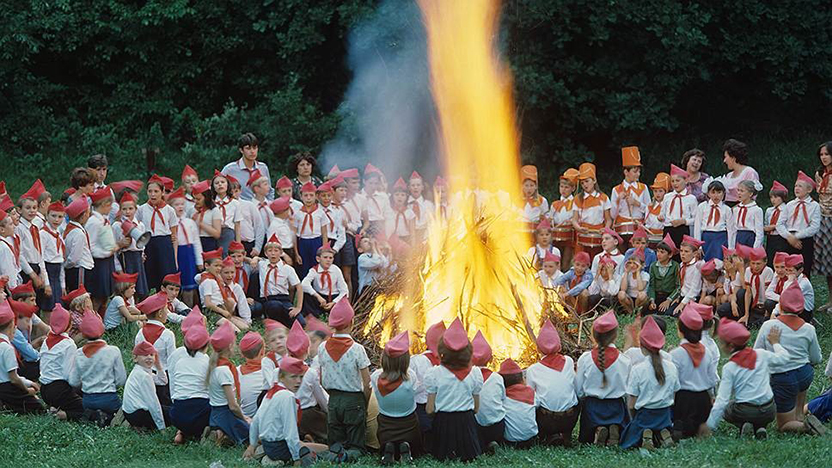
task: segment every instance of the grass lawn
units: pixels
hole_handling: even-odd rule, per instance
[[[61,465],[69,467],[94,466],[207,466],[217,461],[224,466],[256,466],[241,459],[242,448],[219,448],[207,443],[194,443],[181,447],[171,445],[176,430],[172,428],[152,435],[140,434],[128,428],[101,429],[87,425],[62,422],[50,416],[26,417],[0,413],[0,466],[25,466],[29,468]],[[707,466],[774,466],[787,462],[794,466],[827,466],[832,458],[832,438],[780,435],[770,425],[768,441],[739,440],[737,430],[723,422],[715,437],[705,441],[686,440],[676,448],[651,452],[585,447],[569,449],[555,448],[537,448],[527,451],[501,450],[493,457],[481,457],[472,466],[583,466],[595,468],[610,466],[618,468],[634,467]],[[832,316],[818,314],[818,332],[825,358],[832,349]],[[120,347],[125,355],[129,370],[132,365],[129,356],[133,337],[131,333],[121,332],[105,336],[109,342]],[[810,398],[818,395],[830,382],[823,374],[825,362],[815,369],[815,378],[809,393]],[[824,281],[815,280],[817,304],[823,304],[828,296]],[[424,457],[416,462],[417,466],[431,467],[449,465]],[[671,319],[668,329],[668,343],[678,344],[675,324]],[[378,466],[375,458],[367,457],[354,466]]]

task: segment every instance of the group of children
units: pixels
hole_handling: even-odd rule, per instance
[[[0,404],[19,413],[51,411],[59,418],[105,425],[122,423],[149,430],[177,427],[176,444],[210,435],[220,442],[247,445],[245,456],[285,462],[348,461],[375,447],[386,464],[431,452],[438,459],[470,460],[503,444],[523,448],[538,443],[571,445],[573,430],[580,420],[580,441],[624,447],[670,445],[681,438],[707,435],[723,419],[761,438],[772,419],[782,431],[822,433],[832,410],[829,392],[807,404],[806,392],[822,356],[812,322],[814,292],[807,276],[819,211],[810,196],[816,181],[799,172],[793,201],[777,182],[770,193],[773,206],[765,214],[753,203],[760,183],[739,183],[736,207],[724,204],[725,186],[718,180],[707,180],[702,189],[709,199],[699,204],[686,190],[686,171],[674,166],[648,187],[641,182],[638,148],[622,149],[625,180],[607,196],[599,191],[592,163],[568,170],[560,177],[560,199],[550,205],[539,193],[536,167],[521,168],[524,200],[518,203],[518,216],[534,227],[535,244],[528,252],[542,289],[553,289],[581,314],[596,307],[637,314],[637,326],[628,328],[623,353],[614,346],[619,328],[613,310],[593,322],[594,348],[575,361],[561,354],[559,332],[546,320],[535,339],[541,359],[524,370],[510,358],[497,365],[481,332],[470,338],[460,321],[433,324],[423,337],[427,352],[411,355],[411,333],[403,332],[386,343],[380,362],[371,363],[364,348],[350,337],[355,315],[349,302],[425,240],[431,218],[447,216],[447,189],[440,176],[433,185],[433,203],[424,197],[425,185],[418,172],[388,188],[382,171],[369,164],[363,170],[334,168],[321,185],[278,179],[273,200],[268,173],[250,169],[245,186],[252,199],[241,199],[244,187],[232,176],[218,172],[204,181],[187,165],[178,189],[171,179],[155,175],[146,182],[146,203],[138,204],[141,181],[105,183],[107,162],[100,154],[72,173],[71,188],[56,203],[39,180],[13,204],[8,193],[0,195],[0,355]],[[119,350],[102,339],[107,331],[121,327],[135,332],[134,365],[128,377]],[[681,346],[665,353],[665,315],[677,319]],[[248,329],[259,318],[265,319],[265,337]],[[751,326],[762,326],[752,349],[748,344]],[[716,369],[721,351],[730,357],[720,376]],[[183,338],[178,348],[170,323],[180,326]],[[242,138],[241,154],[257,142]],[[245,363],[232,364],[238,349]]]

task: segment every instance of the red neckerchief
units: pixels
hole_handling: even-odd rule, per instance
[[[334,206],[339,209],[343,212],[345,217],[348,224],[352,222],[352,217],[349,212],[350,211],[346,208],[344,203],[333,200],[331,203]]]
[[[258,202],[258,210],[261,211],[265,212],[268,218],[268,216],[269,210],[267,201],[263,200]]]
[[[184,218],[180,218],[178,224],[179,228],[177,232],[181,232],[184,236],[185,241],[184,245],[191,245],[191,244],[187,230],[182,224],[182,219]]]
[[[164,326],[148,322],[142,328],[142,334],[146,341],[153,345],[156,342],[165,330]]]
[[[229,197],[228,201],[223,201],[223,199],[217,198],[215,201],[215,205],[220,208],[222,215],[223,221],[223,225],[224,225],[226,218],[227,214],[226,210],[226,206],[231,203],[231,199]]]
[[[433,366],[437,366],[441,363],[440,359],[438,355],[429,350],[422,354],[430,361],[430,362]]]
[[[90,247],[90,241],[89,236],[86,230],[81,226],[77,224],[73,224],[76,222],[70,222],[66,227],[63,236],[64,240],[66,240],[70,232],[75,229],[80,229],[84,234],[86,239],[88,250]]]
[[[687,268],[694,265],[695,264],[695,260],[694,260],[690,262],[692,263],[684,263],[680,265],[680,285],[684,286],[685,277]]]
[[[318,205],[316,202],[312,207],[308,207],[304,204],[301,208],[301,212],[305,213],[304,218],[299,235],[305,232],[306,227],[308,222],[309,227],[310,231],[314,231],[314,219],[312,215],[318,209]]]
[[[278,392],[282,390],[288,390],[277,382],[266,392],[265,399],[270,399]],[[298,398],[295,397],[295,401],[297,408],[297,422],[299,423],[301,419],[302,414],[302,410],[300,406],[300,402]]]
[[[488,367],[480,367],[483,377],[483,382],[487,381],[489,377],[493,374],[493,370],[486,368]]]
[[[461,369],[450,369],[446,366],[442,366],[447,370],[456,376],[458,380],[462,381],[470,374],[472,367],[470,365],[466,367]]]
[[[102,340],[93,341],[89,342],[82,347],[82,351],[87,358],[91,358],[101,349],[107,346],[106,342]]]
[[[783,277],[778,278],[778,280],[775,287],[775,294],[781,294],[783,290],[785,283],[786,282],[788,278],[787,276],[783,276]]]
[[[798,202],[795,208],[791,219],[791,223],[794,223],[796,220],[798,215],[798,211],[802,209],[802,213],[806,224],[809,225],[809,219],[807,210],[806,205],[806,201],[802,200],[798,200]]]
[[[770,221],[770,225],[776,225],[779,219],[781,211],[781,209],[778,205],[778,207],[775,207]]]
[[[672,217],[675,204],[678,199],[680,201],[679,208],[679,218],[675,219],[679,219],[683,218],[683,204],[681,200],[684,196],[678,192],[674,192],[675,194],[671,201],[670,208],[668,212]]]
[[[746,225],[746,221],[748,210],[748,208],[744,205],[740,205],[739,207],[737,219],[737,226],[740,227],[740,226],[745,227]]]
[[[328,301],[331,301],[333,289],[332,278],[329,270],[324,270],[319,265],[315,268],[320,277],[320,282],[322,289],[327,287],[328,293],[327,297]]]
[[[394,381],[390,381],[386,379],[379,377],[377,381],[377,385],[379,393],[383,396],[385,396],[396,390],[403,382],[403,380],[401,377]]]
[[[276,353],[273,351],[269,351],[271,352],[266,353],[266,357],[268,358],[274,363],[275,367],[278,367],[279,366],[279,362],[278,362]]]
[[[204,216],[207,209],[205,206],[199,207],[195,207],[195,212],[193,216],[194,220],[196,221],[199,228],[201,229],[200,225],[203,223]]]
[[[562,354],[558,353],[553,353],[548,355],[547,355],[540,360],[540,363],[547,367],[559,372],[564,368],[565,362],[565,358]]]
[[[334,230],[335,229],[335,225],[334,221],[330,215],[331,208],[327,206],[323,206],[323,211],[330,223],[330,227],[329,230],[330,232]]]
[[[56,251],[60,256],[65,250],[65,246],[63,241],[60,236],[57,232],[53,232],[48,226],[45,226],[43,230],[45,232],[51,236],[55,239],[56,247]]]
[[[240,367],[240,371],[243,375],[247,375],[254,372],[260,371],[262,367],[262,361],[258,360],[248,360]]]
[[[47,348],[51,350],[52,348],[63,340],[69,338],[61,334],[56,334],[50,330],[46,338]]]
[[[333,360],[334,362],[338,362],[343,355],[347,352],[354,343],[351,337],[335,337],[333,336],[326,341],[325,348],[328,354]]]
[[[520,383],[509,386],[506,389],[506,396],[511,399],[530,405],[534,405],[534,401],[535,393],[533,389],[527,385]]]
[[[693,364],[694,368],[698,368],[701,362],[704,357],[706,349],[702,343],[691,343],[682,343],[680,346],[686,351],[690,358]]]
[[[237,369],[229,359],[225,358],[219,358],[217,362],[217,366],[225,366],[229,368],[231,372],[233,379],[237,398],[239,401],[241,389],[240,386],[239,374]]]
[[[155,203],[149,200],[148,204],[153,210],[151,217],[151,231],[155,231],[155,221],[157,214],[164,227],[166,225],[164,216],[161,210],[166,206],[166,202],[163,200],[158,201],[160,202]]]
[[[19,260],[20,254],[19,250],[15,249],[15,247],[3,238],[0,238],[0,241],[7,245],[11,252],[14,258],[15,266],[18,270],[19,268]]]
[[[720,210],[717,204],[711,203],[711,208],[707,223],[708,226],[715,226],[719,223],[720,217]]]
[[[611,346],[607,346],[604,351],[605,365],[605,370],[610,368],[612,364],[616,361],[620,354],[619,350],[616,348]],[[598,348],[594,347],[591,351],[591,356],[596,366],[600,369],[600,363],[598,359]]]
[[[784,324],[794,331],[796,331],[802,327],[806,323],[803,319],[796,315],[788,313],[781,313],[777,318],[780,322]]]
[[[224,301],[228,299],[228,291],[223,282],[217,277],[210,273],[203,273],[203,280],[214,280],[217,284],[220,290],[223,300]]]
[[[729,359],[730,361],[735,363],[741,367],[752,370],[756,367],[756,351],[751,348],[744,348],[744,349],[733,354]]]
[[[405,212],[407,208],[406,206],[402,208],[394,208],[395,214],[396,212],[394,227],[393,232],[396,233],[398,232],[399,220],[403,218],[405,228],[407,228],[407,222]]]
[[[244,291],[248,291],[249,279],[248,274],[243,267],[237,267],[235,274],[235,283],[241,283],[242,281],[242,286]]]
[[[39,229],[35,224],[30,222],[29,231],[30,235],[32,238],[33,244],[39,254],[42,254],[42,250],[39,233]]]
[[[265,298],[269,295],[268,293],[269,277],[272,276],[275,287],[279,286],[278,280],[279,276],[278,275],[280,263],[273,264],[269,263],[267,267],[264,284],[264,290],[262,294]]]
[[[762,271],[758,273],[754,273],[753,271],[749,270],[751,273],[751,281],[748,283],[753,286],[752,295],[752,306],[757,305],[759,301],[759,292],[761,280],[761,275]]]
[[[421,207],[419,203],[418,199],[414,199],[409,202],[409,206],[416,216],[417,219],[421,219]]]
[[[570,283],[570,289],[576,287],[582,280],[584,275],[578,275],[573,271],[574,276],[571,282]]]

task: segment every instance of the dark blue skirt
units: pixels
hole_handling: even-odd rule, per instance
[[[210,421],[210,426],[221,430],[228,438],[232,440],[238,445],[247,444],[249,439],[249,424],[232,413],[228,406],[211,406]]]
[[[754,232],[750,230],[738,230],[736,234],[736,239],[735,246],[736,248],[736,244],[741,244],[749,247],[753,247],[756,237]]]
[[[285,440],[273,441],[262,440],[261,442],[265,455],[275,462],[279,460],[291,464],[292,460],[292,455]]]
[[[90,274],[85,280],[85,286],[92,298],[105,299],[111,296],[113,288],[113,274],[115,270],[114,256],[104,258],[94,258],[94,267]]]
[[[832,389],[829,389],[823,394],[815,398],[808,403],[809,412],[814,415],[820,420],[825,423],[832,419]]]
[[[145,248],[145,257],[146,255],[145,270],[146,276],[149,288],[159,291],[164,276],[176,272],[175,260],[172,240],[170,235],[153,236]]]
[[[627,422],[628,416],[623,398],[604,399],[600,399],[593,397],[585,397],[582,403],[579,438],[580,442],[591,442],[594,436],[595,429],[600,426],[608,426],[613,425],[624,426]]]
[[[298,276],[302,281],[305,277],[310,269],[317,264],[316,257],[317,251],[322,245],[322,237],[308,239],[298,238],[297,243],[298,252],[302,260],[302,265],[298,265],[297,268]]]
[[[60,303],[63,293],[61,283],[61,279],[62,263],[44,263],[52,292],[52,297],[46,296],[40,310],[50,311],[54,309],[55,304]]]
[[[124,273],[131,274],[138,274],[136,284],[136,294],[141,297],[147,296],[149,292],[148,282],[147,280],[143,258],[143,252],[139,251],[124,251],[119,254],[119,259]]]
[[[186,291],[196,289],[197,285],[194,278],[197,272],[195,250],[193,245],[179,245],[177,255],[178,264],[181,275],[181,289]]]
[[[723,258],[722,247],[728,247],[728,237],[727,232],[723,231],[722,232],[712,231],[702,231],[701,236],[704,243],[703,249],[704,253],[704,260],[708,261],[714,258],[722,260]]]
[[[205,429],[210,424],[211,407],[207,398],[192,398],[184,400],[174,400],[170,412],[170,418],[172,425],[182,432],[186,438],[200,437]]]
[[[209,252],[217,249],[219,245],[216,239],[212,237],[206,237],[200,236],[200,241],[203,252]]]
[[[668,429],[672,426],[671,417],[671,407],[656,409],[650,409],[644,408],[636,410],[634,418],[625,427],[620,439],[620,446],[625,449],[636,447],[640,447],[642,440],[642,435],[644,430],[648,430],[659,431],[664,429]]]
[[[115,414],[121,407],[121,401],[116,392],[108,392],[106,393],[85,393],[82,398],[83,408],[89,410],[98,410],[110,414]]]

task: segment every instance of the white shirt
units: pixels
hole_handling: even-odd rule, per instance
[[[483,380],[481,370],[474,365],[468,374],[463,380],[459,380],[453,373],[441,364],[430,369],[426,375],[425,386],[428,394],[435,394],[435,412],[458,412],[474,410],[474,395],[479,395],[483,386]]]
[[[713,350],[708,348],[704,343],[700,342],[705,347],[705,353],[698,367],[694,367],[693,362],[686,350],[681,345],[689,342],[686,339],[682,339],[679,346],[670,351],[670,356],[678,371],[680,389],[693,392],[699,392],[715,388],[718,381],[717,376],[717,368],[719,361],[719,354],[714,355]]]
[[[280,361],[282,360],[282,356],[275,353],[276,364],[268,355],[268,354],[261,359],[261,368],[263,383],[263,388],[271,388],[277,380],[278,369]]]
[[[555,227],[566,224],[571,227],[571,222],[573,218],[573,212],[574,196],[570,195],[565,198],[562,197],[558,200],[552,202],[548,216],[551,220],[553,226]]]
[[[241,206],[238,200],[230,198],[226,196],[224,199],[216,198],[215,201],[215,206],[219,216],[222,220],[222,227],[234,230],[237,223],[241,223],[243,216]]]
[[[298,433],[298,403],[293,392],[283,389],[274,394],[271,398],[264,398],[261,406],[252,420],[249,430],[249,443],[255,447],[259,441],[267,441],[272,442],[285,441],[293,460],[299,460],[299,453],[301,446]]]
[[[261,297],[265,298],[276,295],[289,295],[289,288],[297,286],[300,282],[296,272],[293,268],[281,261],[273,265],[267,259],[261,259],[258,264]]]
[[[651,359],[647,359],[633,367],[628,380],[627,389],[627,394],[636,397],[635,410],[643,408],[650,409],[660,409],[669,407],[674,404],[675,394],[680,388],[678,373],[677,369],[672,360],[663,358],[661,360],[665,376],[665,382],[660,385],[656,378]]]
[[[747,403],[760,406],[769,402],[773,399],[773,393],[770,384],[770,365],[779,363],[788,359],[788,352],[779,344],[775,344],[772,352],[760,349],[756,350],[756,363],[754,369],[748,369],[728,360],[722,368],[722,378],[707,423],[708,427],[712,430],[716,428],[733,396],[733,401],[737,403]]]
[[[193,218],[198,227],[199,237],[212,237],[202,226],[203,224],[209,226],[213,226],[213,222],[216,218],[222,220],[222,216],[219,210],[216,207],[206,210],[201,213],[195,212]]]
[[[394,234],[400,237],[407,237],[411,235],[408,225],[409,222],[414,221],[415,224],[416,215],[410,208],[405,207],[404,211],[400,212],[390,206],[385,213],[385,234],[389,237]]]
[[[220,284],[217,279],[209,278],[205,278],[203,275],[203,279],[199,283],[198,288],[202,305],[205,307],[205,298],[210,297],[214,305],[217,306],[224,304],[224,302]]]
[[[105,326],[105,330],[111,330],[124,323],[124,319],[120,310],[121,306],[126,308],[127,304],[122,296],[114,295],[107,305],[103,321]]]
[[[684,275],[682,279],[680,291],[681,301],[682,304],[686,304],[689,302],[698,300],[701,290],[701,267],[703,263],[702,261],[697,261],[695,257],[687,264],[683,263],[680,263],[680,277],[684,269]]]
[[[151,370],[139,365],[135,365],[126,381],[123,394],[123,401],[122,408],[125,413],[131,414],[139,410],[145,410],[149,412],[156,426],[160,430],[165,429],[165,424],[163,412],[157,395],[153,376]]]
[[[166,327],[153,345],[157,352],[163,369],[168,369],[168,357],[172,355],[176,349],[176,339],[174,333]],[[164,372],[156,375],[155,379],[156,385],[167,385],[167,377]],[[138,344],[146,340],[140,328],[134,339],[134,345]],[[147,324],[152,324],[164,327],[164,324],[156,320],[148,320]]]
[[[428,200],[421,196],[416,200],[412,196],[408,196],[408,203],[411,207],[411,209],[414,213],[418,213],[415,219],[415,230],[421,230],[426,229],[429,222],[435,211],[435,206],[432,201]],[[413,208],[414,204],[418,206],[418,210]]]
[[[503,378],[498,372],[492,372],[484,382],[479,394],[480,402],[479,409],[475,416],[477,423],[481,426],[490,426],[503,420],[506,416],[505,404],[506,398],[506,391]]]
[[[356,193],[354,196],[344,201],[342,206],[344,213],[347,228],[351,233],[356,233],[361,229],[363,222],[363,215],[366,211],[367,197],[361,193]]]
[[[736,225],[734,216],[732,215],[731,208],[722,202],[715,204],[709,200],[700,203],[697,208],[694,224],[693,237],[701,241],[702,239],[702,232],[727,232],[729,240],[734,238],[736,233]],[[719,214],[718,219],[715,213]],[[714,207],[717,211],[712,211]]]
[[[821,218],[820,208],[819,204],[808,195],[802,199],[793,199],[786,204],[778,220],[776,228],[777,232],[781,237],[786,238],[789,234],[793,234],[799,239],[810,238],[815,236],[819,230]],[[806,216],[804,216],[803,206],[806,210]]]
[[[753,247],[756,248],[762,246],[764,235],[764,214],[761,208],[752,200],[749,204],[738,204],[732,208],[732,217],[736,227],[736,231],[744,230],[754,232],[755,236]],[[734,238],[729,238],[729,248],[733,249],[736,244],[736,232],[734,232]]]
[[[45,263],[55,263],[59,264],[64,262],[65,248],[62,234],[52,229],[50,225],[45,225],[40,231],[40,236],[42,251],[42,256]]]
[[[247,300],[247,297],[242,287],[239,283],[235,282],[230,285],[231,290],[234,295],[234,299],[237,305],[236,310],[236,314],[248,324],[251,324],[251,310]]]
[[[18,369],[18,365],[15,353],[14,348],[10,343],[10,339],[4,334],[0,334],[0,384],[10,382],[8,373],[14,370]]]
[[[807,364],[816,365],[822,361],[822,354],[815,327],[808,323],[804,323],[796,332],[776,318],[763,322],[754,344],[754,349],[762,349],[773,352],[773,345],[766,339],[771,328],[778,328],[781,333],[779,344],[789,353],[782,361],[772,362],[769,367],[772,374],[782,373],[797,369]]]
[[[538,362],[530,366],[526,371],[526,384],[533,388],[540,402],[540,406],[552,412],[564,412],[577,405],[578,401],[575,389],[575,364],[572,358],[568,356],[564,356],[565,361],[563,369],[559,372]]]
[[[68,231],[64,230],[64,241],[66,249],[64,268],[68,269],[73,268],[83,268],[87,270],[93,270],[94,263],[90,247],[92,243],[88,242],[86,230],[78,222],[72,221],[67,226],[68,230],[70,225],[75,227]]]
[[[37,240],[40,241],[40,237],[39,228],[36,223],[32,223],[21,216],[19,220],[19,224],[15,227],[15,232],[20,240],[20,248],[21,254],[27,263],[32,264],[39,264],[43,269],[43,262],[42,253],[35,247],[34,238],[30,229],[31,225],[35,227],[37,231]],[[34,220],[38,219],[36,216]]]
[[[226,365],[218,365],[212,372],[208,386],[209,402],[210,406],[215,407],[220,407],[227,406],[228,402],[223,387],[231,385],[232,393],[236,394],[235,385],[232,372]]]
[[[249,417],[253,417],[257,411],[257,398],[264,389],[263,384],[262,369],[247,374],[243,374],[241,364],[238,368],[240,387],[240,403],[241,409],[244,415]]]
[[[112,257],[113,253],[112,249],[116,246],[114,234],[108,220],[101,214],[93,210],[91,215],[85,226],[90,239],[91,248],[91,252],[94,259],[102,259]]]
[[[745,166],[738,176],[734,176],[734,172],[732,171],[716,179],[721,181],[726,189],[725,198],[726,202],[738,201],[737,192],[737,188],[742,181],[746,180],[759,181],[759,176],[755,169],[749,166]]]
[[[196,352],[193,357],[188,354],[188,349],[183,346],[176,349],[174,353],[169,357],[168,368],[171,398],[174,401],[180,401],[194,398],[198,398],[209,399],[206,377],[209,366],[209,356],[201,352]]]
[[[346,244],[346,232],[344,216],[344,212],[342,208],[331,204],[327,207],[321,206],[324,211],[324,213],[327,217],[328,239],[334,239],[335,241],[332,247],[337,253]]]
[[[365,207],[368,217],[368,221],[373,222],[384,221],[385,215],[388,211],[390,204],[387,194],[379,191],[370,196],[365,195],[367,200]]]
[[[65,333],[63,333],[64,339],[57,343],[50,349],[47,345],[46,341],[43,342],[39,352],[40,358],[40,373],[39,380],[42,385],[61,380],[69,382],[73,367],[75,366],[75,360],[77,347],[74,341]]]
[[[505,427],[504,436],[507,441],[514,442],[521,442],[526,441],[534,437],[538,434],[538,428],[536,420],[536,409],[539,404],[538,396],[535,393],[534,400],[534,404],[530,404],[507,397],[505,400]]]
[[[766,227],[772,224],[771,221],[774,214],[776,210],[779,210],[781,216],[782,216],[782,212],[785,207],[785,203],[777,207],[770,207],[766,208],[764,218]],[[778,235],[780,234],[776,231],[776,223],[774,223],[775,227],[775,230],[767,234],[769,235]]]
[[[606,386],[602,387],[602,374],[592,359],[591,350],[582,354],[578,360],[575,378],[575,389],[579,398],[590,397],[601,399],[611,399],[624,397],[630,364],[629,358],[621,353],[612,364],[606,363],[606,368],[604,374],[606,378]]]
[[[620,216],[632,220],[643,220],[645,212],[651,201],[650,192],[646,185],[637,181],[632,183],[625,180],[620,184],[615,186],[611,192],[610,198],[611,206],[611,215],[614,219]],[[623,196],[626,191],[630,191],[632,198],[636,201],[636,205],[630,205]]]
[[[294,212],[293,217],[296,232],[298,237],[304,239],[314,239],[322,236],[322,227],[330,223],[320,205],[316,205],[315,210],[310,213],[304,212],[302,208]]]
[[[621,280],[618,276],[614,274],[610,276],[610,279],[606,280],[600,275],[593,276],[593,281],[587,289],[590,295],[600,295],[604,297],[613,297],[617,295],[620,289]]]
[[[411,414],[416,410],[415,393],[415,387],[418,383],[415,373],[412,369],[408,369],[407,376],[396,389],[386,395],[382,395],[378,387],[378,381],[383,369],[377,369],[371,376],[371,383],[378,405],[379,413],[392,418],[399,418],[407,416]]]
[[[417,404],[426,404],[427,400],[427,391],[425,390],[424,383],[427,373],[433,366],[429,359],[423,354],[419,354],[411,356],[410,368],[415,372],[417,378],[420,382],[419,389],[417,389],[415,396],[415,400]]]
[[[280,243],[282,249],[289,249],[293,248],[294,244],[295,235],[292,224],[287,219],[283,219],[278,217],[274,217],[267,229],[266,238],[270,239],[272,235],[275,235]]]
[[[0,239],[0,276],[5,276],[9,277],[8,284],[9,289],[16,287],[22,283],[20,275],[21,267],[20,269],[21,256],[16,256],[12,248],[13,242],[6,239]]]
[[[538,273],[538,278],[544,288],[548,288],[553,289],[556,287],[556,282],[559,277],[564,273],[557,269],[556,269],[553,276],[548,276],[544,270],[540,270]]]
[[[694,224],[698,203],[696,197],[688,193],[687,188],[680,192],[672,191],[666,194],[663,200],[661,216],[664,216],[664,227],[672,227],[672,221],[681,219],[684,220],[684,225],[690,226]]]
[[[626,294],[630,297],[635,298],[640,291],[638,288],[638,277],[634,278],[632,272],[625,272],[621,278],[620,284],[623,284],[624,277],[626,276],[628,281],[627,285]],[[640,290],[646,293],[649,282],[650,277],[648,273],[643,270],[638,270],[637,275],[641,277],[644,285],[644,289]]]
[[[579,223],[590,225],[599,225],[605,223],[605,215],[606,211],[611,209],[611,204],[607,195],[596,190],[590,194],[584,193],[574,199],[573,210],[578,212],[578,217]]]
[[[319,367],[316,356],[306,373],[304,375],[300,386],[296,394],[300,402],[302,409],[318,406],[322,411],[327,411],[329,395],[321,385]]]
[[[600,261],[603,257],[608,256],[615,262],[615,268],[613,269],[618,269],[619,265],[623,262],[624,256],[618,249],[614,249],[613,251],[607,252],[602,251],[594,256],[592,261],[591,268],[593,275],[598,276],[598,270],[600,265]]]
[[[172,232],[171,227],[178,224],[178,219],[175,211],[170,205],[166,205],[160,209],[156,210],[148,203],[139,206],[135,214],[136,219],[143,223],[146,228],[151,232],[151,236],[169,236]]]
[[[203,253],[199,232],[196,222],[192,219],[182,216],[179,220],[177,232],[177,246],[184,246],[189,245],[193,246],[195,260],[195,264],[199,266],[203,265],[202,253]]]
[[[533,245],[535,246],[530,247],[527,253],[527,257],[531,259],[533,264],[541,264],[547,252],[555,255],[559,257],[562,255],[560,249],[551,244],[547,249],[543,247],[538,244]]]
[[[346,392],[364,392],[363,382],[360,371],[369,367],[370,363],[364,347],[355,341],[336,363],[326,349],[326,342],[322,342],[318,351],[318,358],[321,370],[321,382],[323,387],[328,390],[338,390]],[[349,335],[336,333],[332,337],[349,337]]]
[[[307,275],[302,282],[302,288],[304,292],[311,295],[316,292],[329,302],[337,302],[349,295],[348,288],[342,272],[338,266],[333,264],[326,271],[319,264],[309,270]],[[322,276],[325,271],[329,272],[330,282],[323,283]]]
[[[126,374],[120,350],[116,346],[106,345],[89,358],[85,355],[82,347],[76,350],[75,366],[70,375],[69,385],[73,387],[81,387],[82,392],[91,394],[116,392],[118,387],[124,385],[126,378]]]
[[[254,249],[259,252],[262,251],[266,228],[260,215],[257,205],[252,202],[244,200],[236,200],[239,205],[239,209],[241,214],[240,229],[240,237],[241,241],[250,242],[255,242]]]
[[[759,286],[755,288],[756,281],[750,267],[746,268],[744,276],[744,287],[752,292],[752,301],[751,305],[754,305],[755,298],[759,303],[763,303],[765,300],[765,293],[767,288],[774,278],[774,271],[766,265],[759,275]]]

